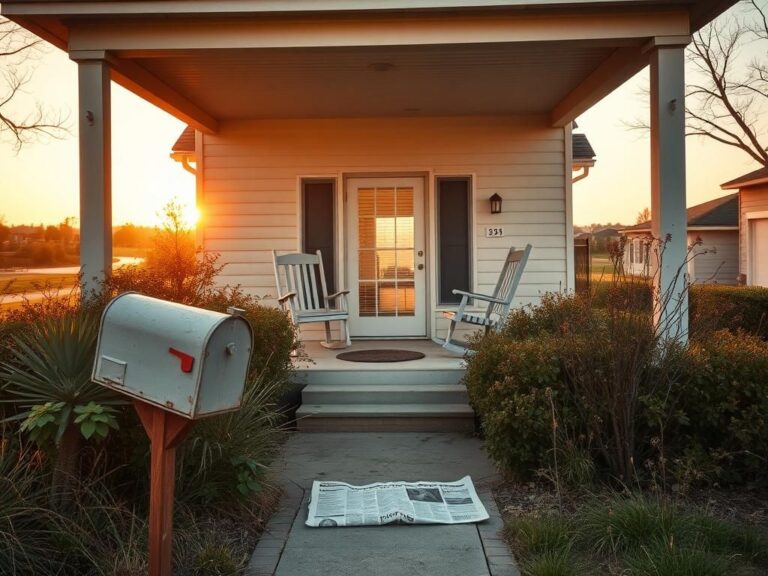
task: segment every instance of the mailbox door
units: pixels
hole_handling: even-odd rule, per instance
[[[207,343],[195,413],[200,416],[235,410],[240,406],[251,353],[252,339],[250,326],[243,318],[232,316],[221,322],[211,335]]]

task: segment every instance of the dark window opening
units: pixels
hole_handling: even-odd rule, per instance
[[[317,250],[321,251],[327,289],[329,294],[336,292],[336,260],[334,236],[335,224],[335,180],[304,180],[302,184],[303,242],[302,252],[314,254]]]
[[[439,304],[452,304],[460,302],[462,297],[452,294],[453,289],[469,291],[471,286],[471,238],[470,234],[471,196],[471,181],[469,177],[454,178],[437,178],[438,239],[439,261],[438,276]]]

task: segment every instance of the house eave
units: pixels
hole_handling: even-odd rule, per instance
[[[720,189],[727,190],[737,190],[741,189],[755,186],[768,184],[768,177],[755,178],[755,179],[722,184]]]
[[[688,233],[695,232],[720,231],[739,231],[739,226],[690,226],[686,228]],[[651,234],[651,228],[642,228],[644,229],[622,230],[617,231],[622,235],[641,234]]]

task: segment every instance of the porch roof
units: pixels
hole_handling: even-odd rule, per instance
[[[257,118],[478,115],[540,115],[553,126],[564,126],[647,64],[649,47],[686,43],[691,33],[732,4],[734,0],[540,0],[534,1],[512,0],[335,0],[323,1],[231,0],[226,2],[166,0],[34,1],[10,0],[2,3],[3,14],[68,52],[74,60],[104,59],[110,64],[112,79],[204,132],[216,132],[221,121]]]

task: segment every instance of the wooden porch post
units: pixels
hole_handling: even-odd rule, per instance
[[[687,255],[685,117],[684,46],[653,43],[650,57],[651,95],[651,178],[652,198],[651,207],[653,236],[666,242],[656,280],[655,291],[661,298],[654,310],[656,323],[663,331],[666,337],[686,341],[688,328],[687,267],[685,263]]]
[[[101,281],[111,272],[112,264],[111,158],[111,126],[110,67],[103,58],[81,58],[72,53],[72,58],[78,62],[79,116],[80,224],[80,260],[82,276],[82,297],[101,290]]]

